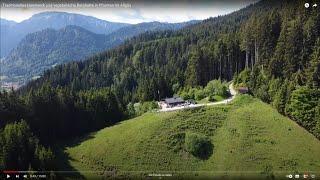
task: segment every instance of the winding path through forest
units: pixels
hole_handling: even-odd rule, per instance
[[[163,108],[158,111],[159,112],[164,112],[180,110],[182,109],[193,108],[205,106],[210,106],[222,104],[227,104],[232,101],[235,97],[237,93],[233,86],[233,83],[230,83],[229,87],[229,91],[231,95],[232,96],[226,99],[221,101],[208,103],[198,104],[194,104],[182,106],[170,108]]]

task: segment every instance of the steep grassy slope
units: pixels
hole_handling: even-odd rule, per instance
[[[65,147],[65,152],[69,157],[69,166],[81,172],[86,178],[99,174],[103,174],[107,176],[126,176],[130,175],[145,176],[149,173],[169,173],[175,176],[195,176],[199,177],[216,176],[236,176],[247,175],[268,177],[273,176],[285,177],[287,173],[320,171],[320,141],[289,119],[280,115],[274,109],[258,100],[248,96],[241,96],[236,98],[233,103],[228,105],[208,107],[177,112],[161,113],[148,113],[141,116],[104,129],[81,139],[76,140]],[[185,134],[190,132],[205,135],[210,138],[213,145],[213,154],[205,159],[200,159],[187,152],[184,147]]]

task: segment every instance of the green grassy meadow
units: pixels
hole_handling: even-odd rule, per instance
[[[224,97],[217,95],[214,96],[214,101],[210,101],[209,98],[209,97],[204,98],[199,101],[196,102],[199,104],[203,104],[208,103],[221,101],[225,99]]]
[[[294,122],[278,113],[275,109],[259,100],[247,95],[240,95],[229,105],[212,106],[173,112],[160,113],[156,112],[148,113],[133,119],[128,120],[65,144],[64,152],[68,157],[67,165],[80,173],[82,177],[88,178],[99,175],[103,175],[107,177],[145,177],[152,173],[159,174],[172,174],[174,179],[178,177],[185,178],[208,177],[223,177],[230,178],[242,176],[263,177],[279,177],[284,178],[288,173],[320,172],[320,141]],[[209,137],[213,145],[213,154],[206,159],[200,159],[187,152],[184,145],[185,136],[187,132],[197,133]]]

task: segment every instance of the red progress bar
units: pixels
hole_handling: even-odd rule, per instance
[[[19,171],[11,170],[4,170],[3,173],[6,174],[15,174],[19,173]]]

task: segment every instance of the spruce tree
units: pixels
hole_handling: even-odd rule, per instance
[[[308,85],[315,88],[320,88],[320,39],[319,37],[314,47],[313,52],[311,56],[311,60],[309,64],[309,66],[307,70],[307,77]]]
[[[194,50],[191,54],[191,55],[188,62],[187,67],[185,74],[186,81],[185,84],[186,86],[195,87],[201,84],[201,68],[200,59],[200,55],[198,51],[199,50]]]
[[[289,85],[287,78],[282,85],[279,91],[277,92],[273,102],[273,106],[282,114],[285,114],[285,109],[287,98],[287,89],[288,83]]]

